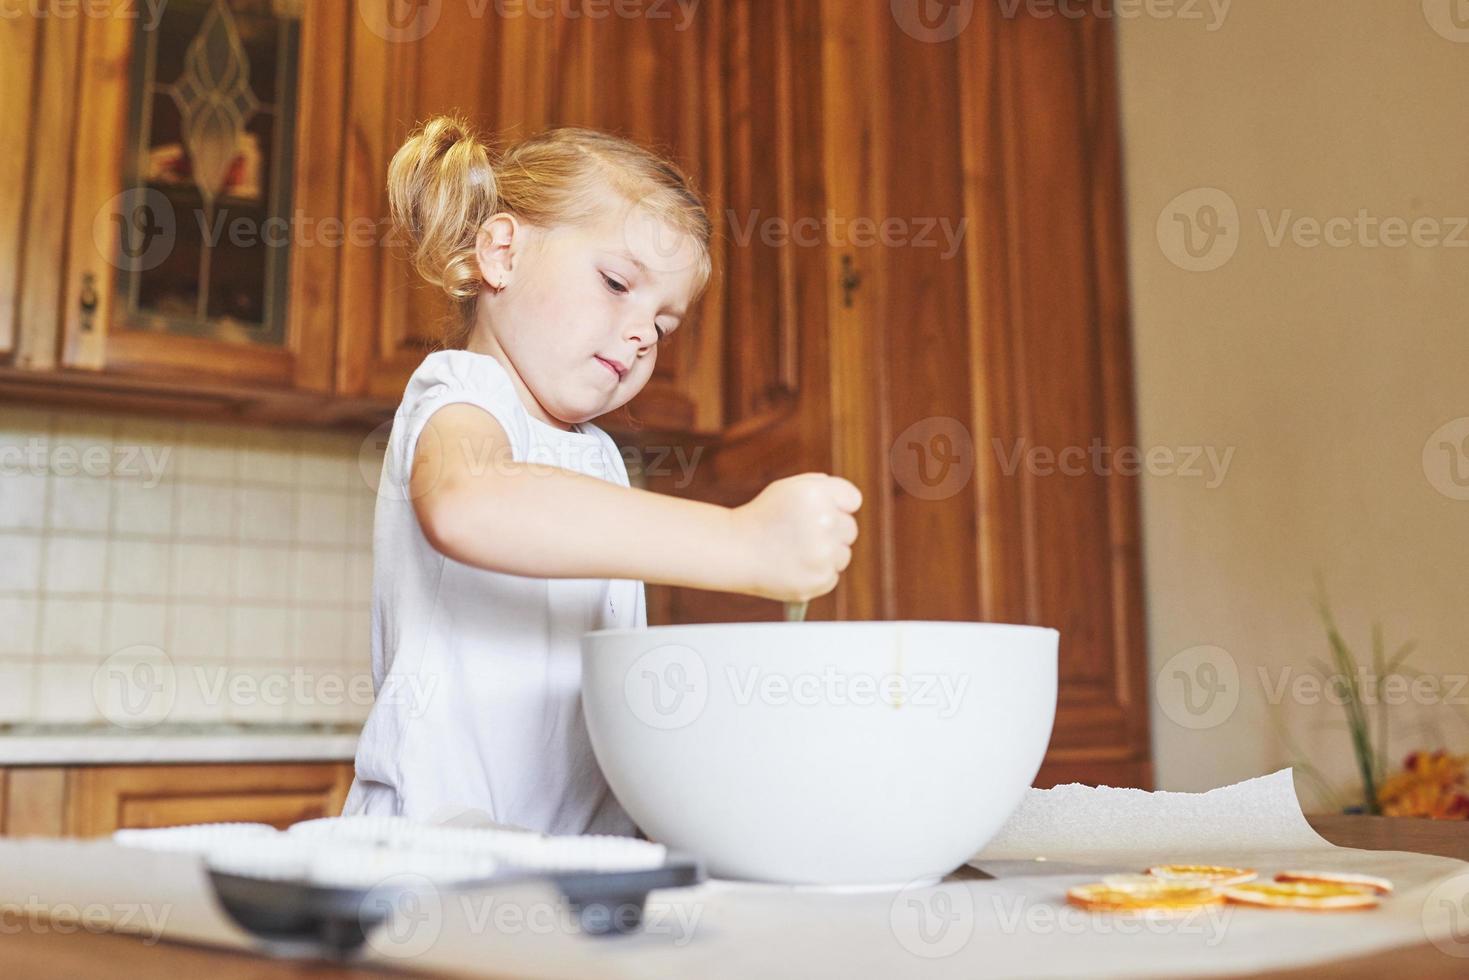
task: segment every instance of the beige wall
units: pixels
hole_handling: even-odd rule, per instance
[[[1418,637],[1417,665],[1443,682],[1437,695],[1420,688],[1419,700],[1443,703],[1469,670],[1469,499],[1469,486],[1455,484],[1448,454],[1430,434],[1459,418],[1454,440],[1469,436],[1469,187],[1469,22],[1456,32],[1446,13],[1454,0],[1254,0],[1232,4],[1220,25],[1156,16],[1118,19],[1141,446],[1234,448],[1222,484],[1180,474],[1147,476],[1143,504],[1158,787],[1200,790],[1270,770],[1288,760],[1268,723],[1269,687],[1327,650],[1310,601],[1315,570],[1322,571],[1348,638],[1366,650],[1372,619],[1383,621],[1389,641]],[[1351,755],[1338,707],[1289,694],[1279,701],[1306,752],[1344,788],[1352,784]],[[1441,741],[1469,753],[1468,688],[1446,703],[1400,705],[1390,755]],[[1199,204],[1225,203],[1216,193],[1169,204],[1184,191],[1211,187],[1224,192],[1240,214],[1210,250],[1194,225],[1196,257],[1185,252],[1175,212],[1197,219]],[[1419,244],[1371,248],[1355,223],[1361,209],[1377,219],[1432,219],[1451,245],[1431,245],[1432,224],[1419,224]],[[1344,248],[1268,239],[1287,211],[1294,217],[1351,218]],[[1214,668],[1226,685],[1232,663],[1240,683],[1208,704],[1195,686],[1190,710],[1178,671],[1196,683]],[[1298,777],[1308,807],[1318,798]],[[1469,454],[1458,459],[1469,479]],[[1194,272],[1178,265],[1219,266]]]

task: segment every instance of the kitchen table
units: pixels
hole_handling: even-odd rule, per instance
[[[0,939],[0,976],[50,980],[76,980],[94,976],[115,979],[206,976],[214,980],[283,980],[287,978],[382,978],[411,972],[266,959],[241,953],[164,943],[149,945],[132,936],[78,932],[67,935],[14,928],[11,922]],[[1342,847],[1419,852],[1469,860],[1469,822],[1402,819],[1362,816],[1327,815],[1307,818],[1324,838]],[[1376,980],[1383,976],[1411,976],[1425,980],[1462,978],[1469,969],[1469,959],[1453,957],[1427,943],[1301,970],[1250,975],[1278,980],[1314,980],[1318,978]],[[959,876],[980,874],[966,867]]]

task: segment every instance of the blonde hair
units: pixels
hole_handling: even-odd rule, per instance
[[[703,292],[711,274],[711,221],[690,179],[676,164],[631,141],[596,130],[570,127],[554,128],[514,143],[497,156],[460,117],[436,116],[417,129],[396,152],[388,168],[387,185],[391,216],[396,231],[409,242],[411,264],[426,281],[443,289],[452,300],[458,320],[452,342],[463,347],[473,326],[482,282],[475,255],[477,230],[491,216],[504,211],[540,228],[586,222],[605,210],[607,189],[650,210],[671,227],[692,237],[699,247],[695,296]]]

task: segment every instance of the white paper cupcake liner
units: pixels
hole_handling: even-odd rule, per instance
[[[286,833],[304,838],[372,844],[390,844],[396,836],[407,828],[430,826],[406,817],[390,816],[353,815],[347,816],[320,818],[299,822],[289,827]]]
[[[306,880],[314,856],[322,848],[318,842],[282,834],[274,837],[244,838],[220,843],[204,854],[205,863],[215,871],[269,880]]]
[[[392,847],[334,844],[321,850],[312,857],[307,876],[313,884],[346,888],[369,888],[398,879],[419,878],[435,885],[452,885],[464,882],[488,879],[498,871],[498,862],[488,855],[454,855]]]
[[[500,853],[501,860],[518,868],[551,871],[634,871],[662,867],[667,861],[667,850],[664,845],[632,838],[604,835],[554,836],[515,842]]]
[[[182,825],[160,828],[119,829],[112,834],[112,840],[119,845],[162,851],[203,853],[220,844],[237,840],[267,838],[280,835],[274,827],[261,823],[218,823]]]

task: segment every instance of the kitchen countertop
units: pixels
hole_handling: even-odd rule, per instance
[[[137,732],[110,726],[62,725],[11,726],[0,730],[0,766],[39,765],[80,765],[146,763],[294,761],[346,761],[354,758],[360,727],[356,725],[290,724],[271,725],[203,724],[157,725]]]
[[[116,980],[153,978],[159,976],[208,976],[215,980],[280,980],[308,978],[327,980],[365,980],[395,975],[392,971],[341,967],[329,964],[270,960],[238,952],[170,944],[147,945],[138,938],[123,935],[9,930],[0,948],[0,975],[52,980],[104,975]],[[1330,815],[1307,817],[1319,834],[1337,845],[1373,850],[1403,850],[1469,860],[1469,822]],[[1446,955],[1428,943],[1301,970],[1251,975],[1258,980],[1268,977],[1274,980],[1377,980],[1384,976],[1408,976],[1432,980],[1464,977],[1465,960]],[[961,874],[981,876],[970,869],[961,869]]]

